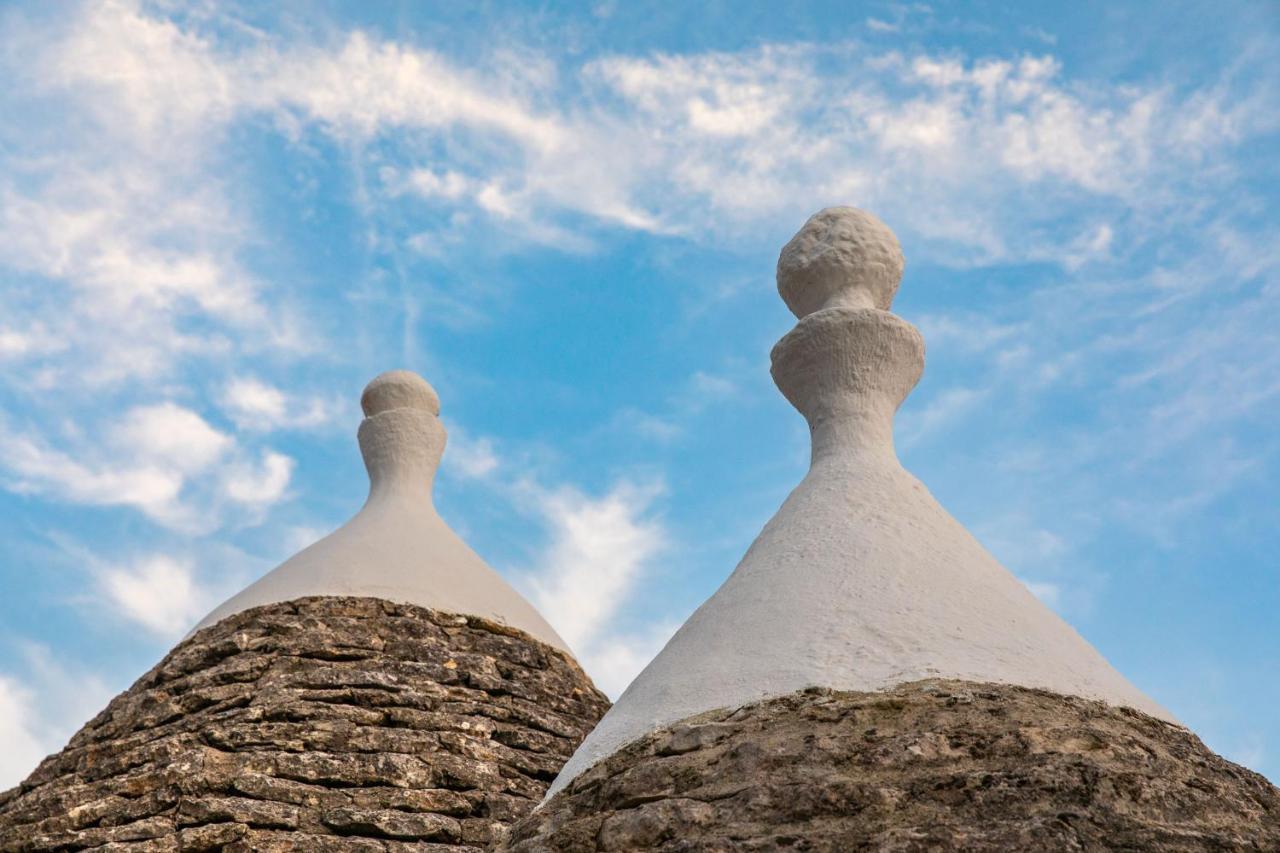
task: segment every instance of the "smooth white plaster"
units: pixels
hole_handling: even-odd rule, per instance
[[[589,767],[649,731],[711,709],[730,708],[814,686],[870,692],[925,678],[951,678],[1039,687],[1139,709],[1173,722],[1171,716],[1122,677],[1101,655],[1003,568],[899,463],[893,445],[893,415],[923,373],[924,343],[915,327],[887,311],[903,267],[896,237],[878,218],[852,208],[832,208],[815,215],[781,253],[778,287],[802,319],[773,349],[773,377],[782,392],[809,420],[812,439],[811,467],[723,585],[690,618],[630,686],[568,762],[547,794],[548,798]]]
[[[357,436],[372,485],[364,507],[343,527],[298,553],[209,613],[192,632],[248,608],[310,596],[365,596],[418,605],[452,613],[480,616],[524,631],[540,640],[568,652],[567,645],[541,615],[454,533],[437,514],[431,498],[432,485],[446,442],[446,431],[438,417],[440,409],[437,394],[422,378],[408,371],[392,371],[378,376],[366,387],[361,400],[365,416]]]

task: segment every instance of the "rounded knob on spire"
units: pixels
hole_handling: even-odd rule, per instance
[[[368,383],[361,396],[361,406],[366,417],[371,417],[390,410],[403,408],[424,410],[437,417],[440,413],[440,401],[434,389],[422,377],[409,370],[393,370],[382,373]]]
[[[423,378],[408,370],[393,370],[376,376],[366,387],[361,398],[362,408],[366,416],[358,430],[359,442],[372,485],[371,497],[412,494],[429,499],[429,491],[448,437],[439,416],[440,402],[434,390]]]
[[[777,266],[777,284],[780,295],[791,311],[800,319],[821,309],[838,305],[888,310],[897,291],[905,265],[901,247],[894,233],[876,215],[851,207],[831,207],[815,213],[782,249]]]

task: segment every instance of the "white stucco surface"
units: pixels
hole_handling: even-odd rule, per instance
[[[480,616],[524,631],[540,640],[567,651],[567,645],[536,610],[445,525],[433,506],[431,488],[446,443],[446,432],[439,419],[439,401],[433,389],[420,377],[407,371],[391,371],[372,380],[361,398],[366,416],[359,429],[359,442],[372,485],[364,508],[340,529],[305,549],[213,610],[192,632],[247,608],[309,596],[369,596],[461,614]]]
[[[778,286],[801,322],[773,348],[773,373],[780,390],[809,420],[813,446],[810,471],[766,526],[721,588],[695,612],[626,691],[568,762],[548,793],[548,798],[584,770],[649,731],[708,710],[741,705],[813,686],[869,692],[924,678],[952,678],[1038,687],[1136,708],[1171,721],[1170,714],[1130,684],[1090,645],[993,558],[898,462],[891,435],[894,413],[921,376],[925,346],[916,328],[887,311],[903,267],[896,237],[877,218],[846,207],[817,213],[781,254]]]

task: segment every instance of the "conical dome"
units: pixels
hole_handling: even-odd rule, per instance
[[[916,328],[888,311],[904,267],[898,240],[878,218],[853,208],[831,208],[814,215],[782,251],[778,266],[778,290],[800,321],[772,350],[773,378],[784,395],[808,420],[812,438],[811,468],[718,591],[696,611],[619,699],[561,772],[543,806],[515,830],[511,850],[718,849],[1080,849],[1101,838],[1149,849],[1171,838],[1280,840],[1280,796],[1264,779],[1211,753],[994,560],[898,461],[893,446],[893,417],[924,369],[924,343]],[[1271,820],[1264,830],[1249,827],[1260,816]]]
[[[94,848],[139,850],[303,850],[474,849],[487,847],[539,800],[569,754],[609,705],[543,618],[445,525],[431,504],[431,485],[446,442],[436,394],[418,375],[396,370],[378,377],[364,391],[359,440],[372,484],[367,502],[352,520],[216,608],[188,637],[14,789],[0,795],[0,851],[34,851]]]
[[[365,417],[357,435],[371,483],[368,499],[361,511],[341,528],[307,548],[213,610],[195,627],[197,631],[247,608],[309,596],[365,596],[418,605],[440,611],[479,616],[524,632],[540,641],[568,652],[567,645],[541,615],[453,532],[435,511],[431,496],[432,484],[445,446],[446,432],[439,418],[440,402],[432,386],[412,372],[400,370],[381,374],[369,383],[360,398]]]

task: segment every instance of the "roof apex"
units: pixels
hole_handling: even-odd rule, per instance
[[[448,435],[439,417],[440,400],[427,381],[411,371],[398,370],[380,374],[365,387],[361,402],[366,415],[357,434],[370,480],[369,496],[361,510],[341,528],[299,552],[209,613],[192,633],[233,614],[260,605],[313,596],[356,596],[380,598],[458,614],[479,616],[523,631],[540,640],[568,652],[567,644],[533,606],[488,565],[449,528],[434,508],[431,490]]]

